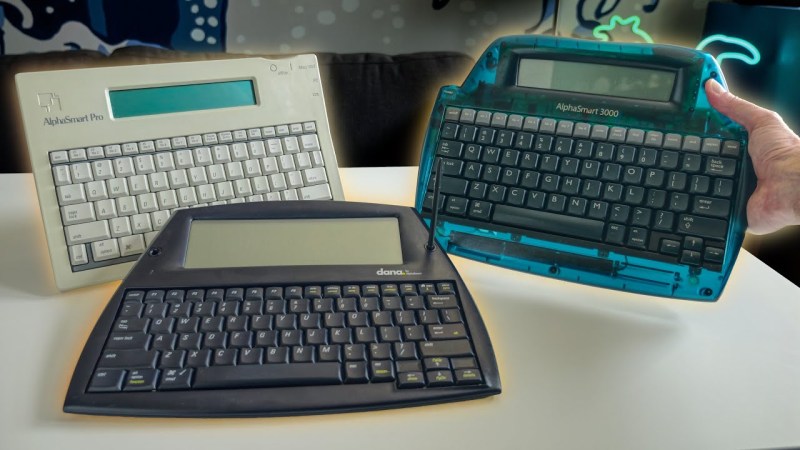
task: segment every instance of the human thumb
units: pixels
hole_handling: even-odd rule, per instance
[[[709,79],[705,84],[705,88],[708,99],[712,106],[719,112],[745,127],[750,134],[757,127],[772,118],[772,114],[767,110],[734,95],[727,91],[714,79]]]

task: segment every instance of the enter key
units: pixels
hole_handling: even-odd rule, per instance
[[[728,217],[728,215],[730,208],[730,201],[725,199],[713,198],[698,196],[694,198],[693,209],[692,213],[701,215],[724,218]]]
[[[428,325],[427,327],[428,335],[431,340],[438,340],[461,339],[467,337],[467,333],[463,324],[450,324],[446,325]]]

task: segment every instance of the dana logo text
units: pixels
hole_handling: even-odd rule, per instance
[[[90,113],[80,116],[64,115],[66,116],[53,116],[44,118],[43,125],[55,127],[55,126],[80,123],[85,123],[104,120],[104,115],[96,113]]]
[[[383,276],[403,276],[418,275],[422,274],[419,272],[414,272],[407,270],[402,269],[396,270],[386,270],[382,268],[377,270],[376,275]]]

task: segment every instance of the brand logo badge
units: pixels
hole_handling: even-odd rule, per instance
[[[61,104],[60,97],[54,93],[38,93],[37,96],[38,105],[42,108],[49,113],[53,111],[61,111]]]
[[[391,270],[386,270],[381,268],[376,271],[376,275],[381,276],[407,276],[422,275],[422,272],[415,272],[403,269]]]

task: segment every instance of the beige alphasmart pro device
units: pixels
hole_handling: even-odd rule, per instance
[[[343,200],[343,194],[325,108],[316,56],[302,55],[278,60],[254,58],[25,73],[17,74],[16,81],[28,148],[57,286],[63,290],[122,278],[176,209],[230,203],[288,200]]]

